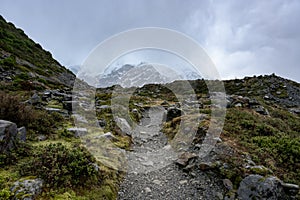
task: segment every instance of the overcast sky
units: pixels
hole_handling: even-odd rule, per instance
[[[238,77],[249,76],[256,74],[267,74],[274,73],[300,82],[300,69],[299,65],[300,57],[300,0],[255,0],[247,1],[237,0],[217,1],[209,0],[205,1],[197,0],[107,0],[82,1],[66,0],[53,0],[49,1],[43,0],[0,0],[0,14],[8,21],[23,29],[27,35],[51,52],[55,59],[67,67],[83,63],[89,54],[100,42],[113,35],[132,28],[149,27],[160,27],[173,29],[186,34],[196,40],[204,48],[215,64],[221,76],[226,79]]]

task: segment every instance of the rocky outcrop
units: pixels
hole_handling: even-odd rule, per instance
[[[13,200],[34,200],[36,196],[42,192],[43,182],[45,182],[41,179],[26,179],[28,180],[19,181],[15,182],[12,188],[10,189],[13,194],[14,192],[14,195]]]
[[[0,153],[5,153],[15,148],[17,137],[18,131],[17,126],[15,123],[3,120],[0,120]]]
[[[276,200],[279,199],[293,199],[293,195],[297,194],[298,190],[299,192],[299,187],[295,185],[288,187],[280,180],[276,177],[272,176],[266,178],[260,175],[249,175],[241,181],[240,185],[237,192],[239,200],[258,199]],[[288,184],[288,186],[290,185],[292,184]]]

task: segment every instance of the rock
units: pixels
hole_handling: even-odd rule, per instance
[[[33,95],[27,102],[32,105],[37,105],[41,103],[41,99],[37,93],[34,93]]]
[[[151,167],[155,166],[154,165],[153,161],[149,160],[141,163],[141,164],[145,166]]]
[[[253,166],[249,167],[251,173],[256,174],[262,175],[266,175],[272,173],[272,170],[269,169],[264,166],[260,165],[256,166]]]
[[[185,152],[183,153],[182,153],[176,161],[176,165],[177,164],[183,167],[184,167],[188,165],[190,160],[194,158],[197,158],[198,157],[195,153]]]
[[[75,137],[81,137],[87,134],[88,133],[86,128],[80,128],[75,127],[71,128],[68,128],[67,130],[73,133]]]
[[[107,133],[102,134],[98,136],[95,136],[94,139],[98,139],[105,138],[111,140],[117,140],[117,139],[111,132],[107,132]]]
[[[38,141],[44,141],[48,138],[44,135],[38,135],[37,138]]]
[[[60,114],[65,117],[69,117],[69,114],[67,110],[55,108],[45,107],[43,108],[49,113],[54,113],[55,112]]]
[[[4,153],[9,151],[15,148],[15,142],[17,138],[18,129],[16,124],[12,122],[3,120],[0,120],[0,153]]]
[[[223,179],[223,184],[225,188],[229,191],[233,190],[233,183],[228,179]]]
[[[106,109],[110,109],[111,107],[108,105],[102,105],[98,107],[100,108],[98,109],[102,109],[102,110]]]
[[[157,185],[161,185],[161,181],[159,180],[153,180],[153,183]]]
[[[181,180],[180,179],[179,184],[184,185],[182,184],[187,184],[188,182],[188,180]]]
[[[289,109],[290,112],[296,114],[300,115],[300,107],[299,109],[295,108],[293,108]]]
[[[126,119],[117,117],[116,120],[116,122],[119,127],[125,134],[130,136],[132,134],[132,130]]]
[[[182,111],[179,109],[174,107],[170,107],[167,111],[167,114],[166,121],[171,121],[173,119],[182,115]]]
[[[299,190],[299,185],[286,183],[282,183],[282,185],[287,194],[294,196],[298,194]]]
[[[249,99],[249,106],[252,107],[253,106],[260,105],[260,104],[257,100],[253,98],[254,99]]]
[[[273,176],[269,177],[266,178],[260,175],[249,175],[241,181],[240,185],[237,192],[239,199],[243,200],[254,199],[266,199],[271,200],[284,199],[288,199],[288,197],[284,190],[284,189],[281,183],[282,183],[278,178]]]
[[[20,141],[25,142],[26,140],[26,129],[23,125],[23,127],[18,128],[18,136],[17,136]]]
[[[52,97],[52,91],[51,90],[47,90],[43,92],[45,93],[42,94],[42,99],[43,101],[47,101],[51,99]]]
[[[215,195],[217,199],[222,200],[224,199],[222,198],[224,198],[222,193],[218,192],[217,191]]]
[[[43,182],[43,180],[41,179],[28,179],[30,180],[19,181],[15,182],[11,189],[10,189],[13,194],[14,192],[14,196],[13,199],[31,200],[35,199],[36,196],[42,192]]]
[[[214,169],[214,167],[213,163],[209,162],[202,162],[199,164],[199,168],[201,171],[205,171],[209,170]]]
[[[153,191],[148,187],[146,187],[145,190],[145,192],[149,194],[150,193]]]
[[[242,104],[241,103],[237,103],[233,106],[236,107],[242,107]]]
[[[263,106],[260,105],[258,106],[251,107],[258,113],[264,115],[269,115],[269,114],[268,110],[263,107]]]
[[[104,128],[106,125],[107,124],[105,119],[102,119],[98,120],[98,123],[101,128]]]

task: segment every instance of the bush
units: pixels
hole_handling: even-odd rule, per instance
[[[7,189],[3,189],[1,190],[0,191],[0,199],[3,200],[7,200],[11,199],[12,195],[12,193]]]
[[[10,95],[0,91],[0,119],[11,121],[15,123],[19,126],[24,126],[31,132],[39,134],[49,134],[54,133],[54,129],[58,126],[59,123],[63,123],[63,117],[56,113],[49,114],[45,111],[41,110],[37,110],[33,107],[25,104],[21,102],[21,98],[18,96]]]
[[[32,175],[37,176],[43,179],[47,183],[46,187],[53,187],[55,188],[62,187],[88,186],[92,181],[94,186],[100,179],[100,172],[98,172],[93,164],[96,161],[88,151],[81,147],[75,146],[73,148],[69,148],[64,145],[60,143],[55,144],[50,144],[46,146],[39,147],[34,155],[32,160],[28,162],[21,165],[19,169],[21,175]]]

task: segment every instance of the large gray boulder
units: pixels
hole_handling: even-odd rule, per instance
[[[42,192],[43,182],[43,180],[38,178],[39,179],[31,179],[20,181],[15,182],[11,189],[10,189],[14,194],[13,200],[31,200],[35,199],[36,196]]]
[[[264,177],[260,175],[249,175],[241,181],[240,185],[237,192],[238,196],[238,199],[243,200],[255,199],[276,200],[281,199],[283,200],[288,199],[292,199],[290,195],[291,195],[287,187],[285,187],[284,183],[276,177],[272,176],[268,177]]]
[[[130,125],[129,124],[126,119],[118,117],[117,118],[116,116],[115,121],[119,127],[122,131],[124,134],[125,132],[125,134],[130,136],[132,133],[132,129]]]
[[[0,121],[0,153],[4,153],[9,151],[15,148],[15,143],[16,143],[18,131],[17,126],[15,123],[9,121],[1,120]]]

